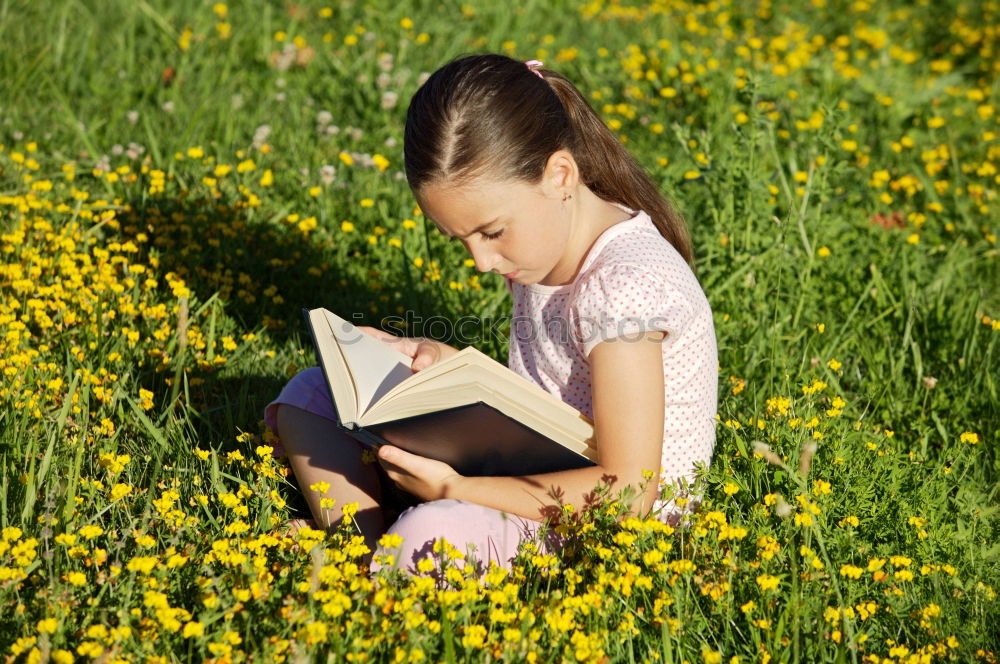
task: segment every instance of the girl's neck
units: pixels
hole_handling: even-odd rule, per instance
[[[629,219],[632,215],[613,204],[600,198],[587,187],[581,183],[571,199],[567,200],[570,227],[568,240],[562,258],[557,266],[541,284],[553,286],[569,284],[575,280],[584,261],[599,236],[612,226]]]

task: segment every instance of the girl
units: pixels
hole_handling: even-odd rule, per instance
[[[513,320],[509,349],[509,367],[593,418],[599,463],[584,469],[521,477],[463,477],[447,465],[387,445],[378,451],[378,464],[365,464],[360,446],[336,428],[329,394],[318,367],[294,377],[266,412],[266,423],[277,431],[318,523],[330,526],[329,497],[339,505],[358,502],[356,521],[371,548],[385,531],[402,537],[398,563],[411,570],[440,537],[483,562],[509,563],[521,540],[533,536],[560,494],[564,502],[577,505],[606,477],[614,477],[613,490],[636,486],[631,510],[642,515],[654,508],[662,519],[676,518],[680,508],[659,498],[661,487],[679,487],[693,479],[696,463],[708,464],[713,450],[717,388],[716,343],[710,307],[689,265],[693,256],[683,220],[664,200],[650,179],[567,79],[536,61],[523,63],[497,54],[462,57],[437,70],[416,93],[407,112],[404,145],[407,180],[425,215],[447,236],[462,242],[480,271],[502,274],[513,297]],[[434,340],[396,337],[370,328],[366,330],[412,357],[414,372],[457,350]],[[395,519],[402,495],[412,496],[416,503]],[[659,483],[645,480],[658,472]]]

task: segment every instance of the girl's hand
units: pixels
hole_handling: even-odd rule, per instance
[[[399,337],[373,327],[365,326],[360,326],[359,329],[387,344],[406,355],[412,358],[411,369],[416,372],[426,368],[437,362],[458,352],[456,348],[432,339],[422,338]]]
[[[401,488],[424,501],[443,499],[452,496],[456,485],[463,477],[446,463],[410,453],[392,445],[383,445],[378,452],[378,459],[390,478]]]

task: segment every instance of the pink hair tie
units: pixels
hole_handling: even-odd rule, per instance
[[[538,71],[538,68],[543,66],[543,62],[536,60],[530,60],[525,62],[525,63],[529,70],[536,74],[540,78],[544,80],[544,76]]]

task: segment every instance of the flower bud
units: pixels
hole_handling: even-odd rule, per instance
[[[812,459],[817,449],[817,443],[812,440],[808,440],[801,448],[799,468],[799,474],[803,477],[807,477],[809,473]]]
[[[777,497],[775,505],[775,513],[781,518],[786,518],[790,516],[792,512],[792,506],[785,501],[783,497],[779,494]]]
[[[768,463],[779,466],[783,465],[781,458],[773,452],[768,444],[761,441],[754,441],[752,445],[753,454],[763,457]]]

